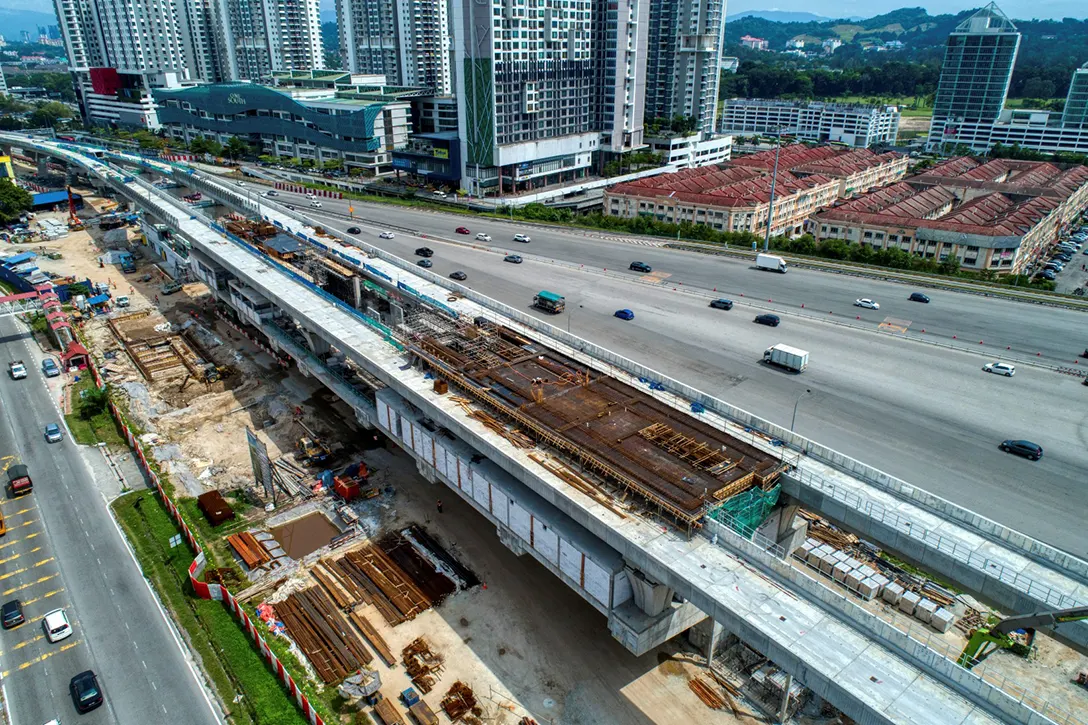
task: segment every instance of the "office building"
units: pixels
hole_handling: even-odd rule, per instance
[[[724,0],[649,0],[649,27],[647,44],[645,119],[683,117],[696,118],[696,128],[709,136],[716,128],[719,75],[722,56],[722,36],[724,24]]]
[[[531,7],[523,0],[493,0],[486,2],[451,0],[458,119],[464,186],[473,195],[502,195],[585,178],[599,153],[617,153],[642,147],[645,76],[645,43],[649,8],[645,0],[575,0],[566,7]]]
[[[649,150],[661,157],[661,164],[675,170],[720,164],[730,160],[732,149],[732,137],[719,135],[705,138],[701,132],[689,135],[679,134],[655,135],[647,135],[645,140]]]
[[[383,74],[392,83],[433,88],[440,94],[449,95],[452,91],[450,25],[448,0],[337,0],[336,5],[341,52],[345,67],[353,73]]]
[[[897,248],[916,256],[942,261],[954,257],[965,270],[989,270],[997,274],[1034,272],[1061,230],[1075,220],[1088,202],[1088,167],[1026,161],[956,157],[912,177],[816,213],[811,224],[816,239],[839,239],[880,249]]]
[[[192,83],[228,80],[269,80],[274,71],[323,67],[323,51],[320,34],[319,0],[78,0],[53,0],[74,83],[87,124],[136,126],[154,129],[159,127],[151,92],[156,89],[176,89]]]
[[[855,147],[863,148],[880,143],[892,145],[896,143],[900,121],[900,112],[896,106],[874,106],[801,101],[786,101],[734,98],[723,101],[719,128],[721,132],[734,135],[767,134],[774,135],[787,134],[802,140],[824,143],[841,143]]]
[[[6,79],[3,73],[2,67],[0,67],[0,95],[7,96],[8,94],[8,89]]]
[[[358,169],[367,177],[393,173],[393,150],[407,146],[411,129],[411,102],[426,91],[382,84],[382,77],[353,75],[342,71],[296,71],[274,75],[275,87],[246,83],[205,84],[188,88],[156,90],[155,95],[162,127],[170,137],[189,142],[198,136],[224,143],[236,135],[259,149],[261,154],[312,161],[317,167],[330,160],[341,161],[347,170]]]
[[[1082,67],[1074,72],[1069,88],[1066,110],[1062,112],[1028,109],[1004,109],[1021,35],[993,3],[962,22],[949,37],[934,104],[934,112],[927,143],[929,150],[952,151],[963,148],[983,154],[998,144],[1051,153],[1064,152],[1088,154],[1088,125],[1085,121],[1088,104],[1088,72]]]

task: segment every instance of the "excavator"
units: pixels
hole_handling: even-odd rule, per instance
[[[1030,643],[1036,627],[1084,620],[1088,619],[1088,605],[1069,609],[1046,611],[1010,617],[993,623],[988,627],[981,627],[972,631],[967,644],[958,660],[958,664],[967,669],[971,669],[998,649],[1007,649],[1026,657],[1030,650]],[[1012,633],[1022,629],[1030,631],[1027,645],[1012,637]]]

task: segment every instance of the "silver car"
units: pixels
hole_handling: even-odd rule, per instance
[[[984,365],[982,369],[987,372],[1011,377],[1015,374],[1015,366],[1010,364],[995,361]]]

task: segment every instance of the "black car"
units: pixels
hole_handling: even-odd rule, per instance
[[[1064,253],[1056,255],[1051,259],[1057,259],[1062,261],[1066,263],[1070,262],[1072,260],[1072,256],[1067,253]]]
[[[629,266],[630,270],[644,273],[648,273],[652,272],[652,267],[648,264],[638,261],[633,261]]]
[[[1039,460],[1043,455],[1043,448],[1037,444],[1026,440],[1012,440],[1010,439],[1003,442],[1000,446],[1001,450],[1028,458],[1032,460]]]
[[[348,233],[356,235],[361,233],[361,229],[360,228],[356,226],[352,226],[347,229]]]
[[[448,276],[452,279],[460,281],[463,281],[467,279],[467,275],[462,271],[457,271],[453,272]]]
[[[419,256],[426,257],[431,257],[434,253],[432,249],[426,247],[422,247],[415,250],[415,254]]]
[[[754,321],[759,324],[761,324],[776,327],[780,324],[780,319],[777,315],[771,314],[762,314],[755,317]]]
[[[712,308],[726,310],[731,310],[733,306],[733,301],[726,299],[716,299],[711,302],[709,306]]]
[[[909,296],[909,300],[924,303],[930,303],[930,297],[923,293],[918,292],[914,292]]]
[[[429,268],[433,266],[433,263],[428,259],[422,259],[417,262],[418,266],[425,268]]]
[[[81,713],[85,713],[97,708],[103,704],[103,696],[95,673],[91,670],[87,670],[73,677],[70,682],[70,692],[76,709]]]
[[[2,605],[4,606],[0,610],[0,616],[2,616],[2,625],[4,629],[11,629],[25,622],[21,601],[18,599],[14,599]]]

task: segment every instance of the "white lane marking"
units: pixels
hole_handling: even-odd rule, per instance
[[[147,578],[140,575],[167,629],[171,633],[179,652],[185,661],[199,690],[200,691],[215,722],[223,724],[224,720],[216,708],[209,694],[203,677],[196,669],[191,654],[187,651],[155,592]],[[111,513],[109,518],[137,570],[143,572],[130,544]],[[168,714],[163,706],[164,713]]]

